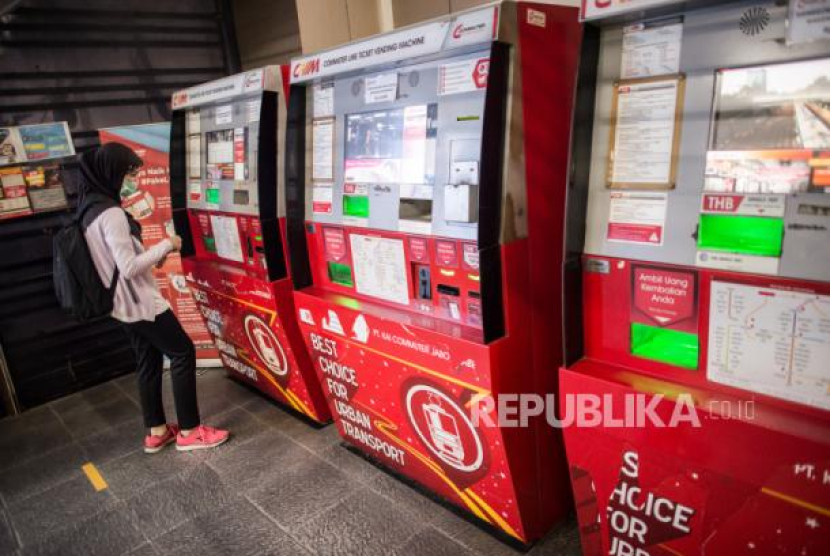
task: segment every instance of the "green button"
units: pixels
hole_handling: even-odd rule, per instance
[[[206,189],[206,202],[214,204],[219,204],[220,200],[220,189]]]

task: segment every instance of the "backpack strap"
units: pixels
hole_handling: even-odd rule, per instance
[[[102,200],[95,199],[90,202],[85,203],[80,209],[76,216],[76,221],[83,232],[85,231],[99,215],[108,209],[119,205],[109,203]],[[110,295],[114,296],[120,274],[120,270],[116,263],[114,270],[108,289]]]
[[[120,271],[116,263],[113,274],[110,284],[109,288],[109,292],[113,297],[118,284],[118,280],[120,275]]]

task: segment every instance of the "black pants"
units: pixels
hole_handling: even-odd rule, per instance
[[[140,401],[146,427],[156,427],[166,423],[162,394],[163,354],[171,360],[171,375],[176,411],[180,427],[185,430],[197,427],[200,423],[196,387],[196,355],[193,343],[183,329],[172,311],[168,309],[153,321],[140,321],[124,325],[137,358],[137,370]]]

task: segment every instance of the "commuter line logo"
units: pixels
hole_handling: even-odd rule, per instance
[[[259,358],[274,375],[281,378],[288,376],[289,367],[285,353],[280,343],[273,332],[264,321],[254,315],[247,315],[244,320],[244,328],[250,343]]]

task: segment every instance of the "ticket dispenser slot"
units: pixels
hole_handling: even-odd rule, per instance
[[[436,289],[441,307],[445,309],[453,319],[460,320],[461,316],[460,309],[460,288],[443,284],[438,284]]]

